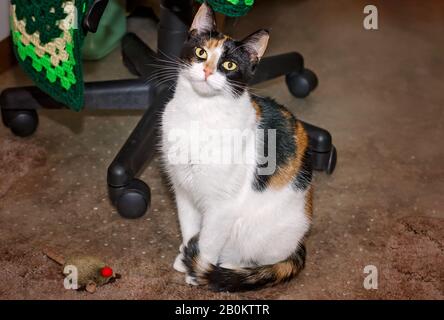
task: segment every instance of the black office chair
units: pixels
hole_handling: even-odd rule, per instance
[[[127,68],[140,79],[106,81],[85,83],[85,109],[146,109],[145,113],[109,167],[107,179],[110,199],[117,208],[120,215],[127,218],[136,218],[142,216],[150,205],[150,190],[147,184],[136,178],[142,167],[153,158],[156,151],[157,127],[162,109],[171,96],[171,87],[173,83],[164,83],[159,85],[156,79],[146,81],[150,75],[158,71],[154,65],[158,63],[155,59],[157,53],[152,50],[133,33],[129,33],[122,39],[122,50],[123,60]],[[0,104],[3,122],[17,136],[28,136],[36,130],[38,122],[37,108],[63,108],[65,107],[35,87],[6,88],[0,95]],[[288,88],[293,95],[299,98],[305,97],[316,87],[318,82],[315,74],[304,67],[303,57],[298,53],[293,52],[270,57],[266,57],[261,60],[252,83],[254,84],[285,75]],[[193,0],[161,0],[158,35],[158,50],[163,56],[176,57],[180,55],[182,45],[186,38],[192,20]],[[331,174],[336,166],[336,150],[332,143],[332,137],[326,130],[304,123],[309,135],[313,161],[313,168]],[[83,26],[88,32],[95,32],[108,0],[95,0],[84,21]]]

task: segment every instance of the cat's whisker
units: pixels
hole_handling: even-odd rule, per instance
[[[156,82],[160,82],[166,79],[173,79],[177,78],[177,75],[173,74],[165,74],[167,75],[162,75],[157,77],[153,79],[150,80],[158,79],[157,80]]]
[[[263,89],[254,88],[250,88],[244,84],[230,80],[227,80],[228,84],[232,87],[231,88],[227,88],[223,85],[222,81],[224,80],[218,80],[220,81],[216,81],[216,84],[221,87],[223,92],[233,95],[234,93],[232,89],[234,88],[235,89],[246,90],[252,95],[260,98],[264,97],[259,94],[254,91],[263,90]]]
[[[179,61],[167,60],[157,57],[155,57],[155,61],[159,62],[157,63],[148,63],[147,65],[153,66],[161,69],[168,68],[174,68],[179,69],[187,67],[190,65],[182,61]]]
[[[167,75],[158,77],[157,76],[158,80],[153,83],[155,87],[157,87],[164,81],[172,81],[177,79],[177,75]],[[153,80],[156,78],[145,79],[144,83],[147,84],[154,81]]]
[[[145,85],[149,83],[158,83],[159,81],[169,77],[173,78],[173,76],[171,75],[163,75],[165,76],[152,77],[145,79],[144,80]],[[157,81],[154,81],[155,80]]]
[[[148,79],[152,79],[160,76],[167,75],[178,75],[179,73],[179,71],[177,70],[157,70],[159,71],[154,72],[147,77]]]
[[[147,65],[155,67],[159,69],[180,69],[181,66],[175,66],[171,65],[159,64],[150,63],[148,64]]]
[[[186,66],[190,66],[190,64],[182,59],[176,56],[172,56],[168,55],[162,51],[163,50],[158,49],[158,52],[164,56],[165,58],[166,56],[166,60],[161,58],[157,56],[155,57],[160,61],[161,61],[169,63],[173,63]]]
[[[159,70],[170,70],[179,71],[185,68],[186,67],[180,66],[173,66],[158,64],[146,64],[148,65],[156,68],[155,72]]]
[[[176,78],[177,77],[171,77],[169,78],[165,78],[155,83],[155,87],[159,87],[169,82],[172,82],[173,86],[174,85]]]
[[[177,61],[182,61],[184,60],[179,57],[166,54],[164,51],[158,48],[158,52],[168,59],[174,60]]]

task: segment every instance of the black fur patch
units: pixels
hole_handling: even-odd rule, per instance
[[[264,136],[264,150],[265,156],[268,156],[268,140],[267,129],[276,129],[276,164],[277,168],[286,165],[291,158],[293,158],[297,148],[294,137],[294,131],[296,120],[293,116],[288,120],[281,111],[285,108],[270,98],[263,98],[253,97],[254,101],[257,103],[261,110],[261,120],[258,128],[265,131]],[[254,189],[258,191],[264,191],[267,187],[267,183],[273,175],[261,175],[257,174],[253,185]],[[267,164],[258,164],[258,168],[263,168],[267,166]],[[275,174],[279,171],[276,169]]]
[[[222,55],[219,61],[218,68],[219,72],[225,73],[227,79],[231,86],[232,91],[236,96],[240,96],[246,89],[249,82],[253,77],[255,68],[257,63],[250,60],[250,53],[243,47],[243,43],[239,41],[235,41],[231,39],[227,39],[224,44],[224,50]],[[224,61],[231,61],[236,63],[238,67],[232,71],[228,71],[223,68],[222,65]]]
[[[236,292],[257,290],[265,286],[269,283],[275,281],[274,275],[268,274],[264,277],[259,277],[261,267],[255,268],[245,268],[241,270],[234,270],[228,269],[218,266],[216,266],[212,271],[207,274],[210,289],[217,292]],[[261,272],[265,275],[267,272]]]
[[[184,249],[184,251],[183,256],[184,254],[183,261],[184,265],[186,266],[188,275],[193,276],[191,277],[196,277],[196,262],[199,257],[199,251],[198,242],[199,238],[198,235],[196,235],[190,239],[188,243]]]
[[[305,267],[306,253],[306,248],[304,244],[300,244],[297,249],[289,258],[290,262],[291,260],[292,262],[299,271],[303,269]]]

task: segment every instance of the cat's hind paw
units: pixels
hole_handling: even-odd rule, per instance
[[[176,258],[174,262],[173,267],[176,271],[184,273],[187,271],[186,267],[183,262],[183,254],[181,253],[179,253]]]

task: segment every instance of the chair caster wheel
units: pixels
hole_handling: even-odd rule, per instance
[[[150,189],[147,184],[142,181],[138,179],[134,179],[126,186],[122,190],[120,194],[116,200],[116,205],[118,213],[123,217],[129,219],[133,219],[142,217],[150,206],[150,202],[151,198]]]
[[[10,128],[14,135],[22,137],[30,136],[36,131],[38,124],[38,116],[36,110],[13,110],[1,109],[2,119],[5,126]]]
[[[330,151],[326,152],[313,152],[313,169],[326,172],[328,175],[332,174],[335,169],[336,164],[337,160],[337,153],[336,149],[333,145]]]
[[[304,98],[308,96],[310,92],[314,90],[318,84],[318,80],[314,72],[308,69],[304,69],[299,72],[293,72],[286,75],[286,83],[288,88],[292,95],[298,98]]]

